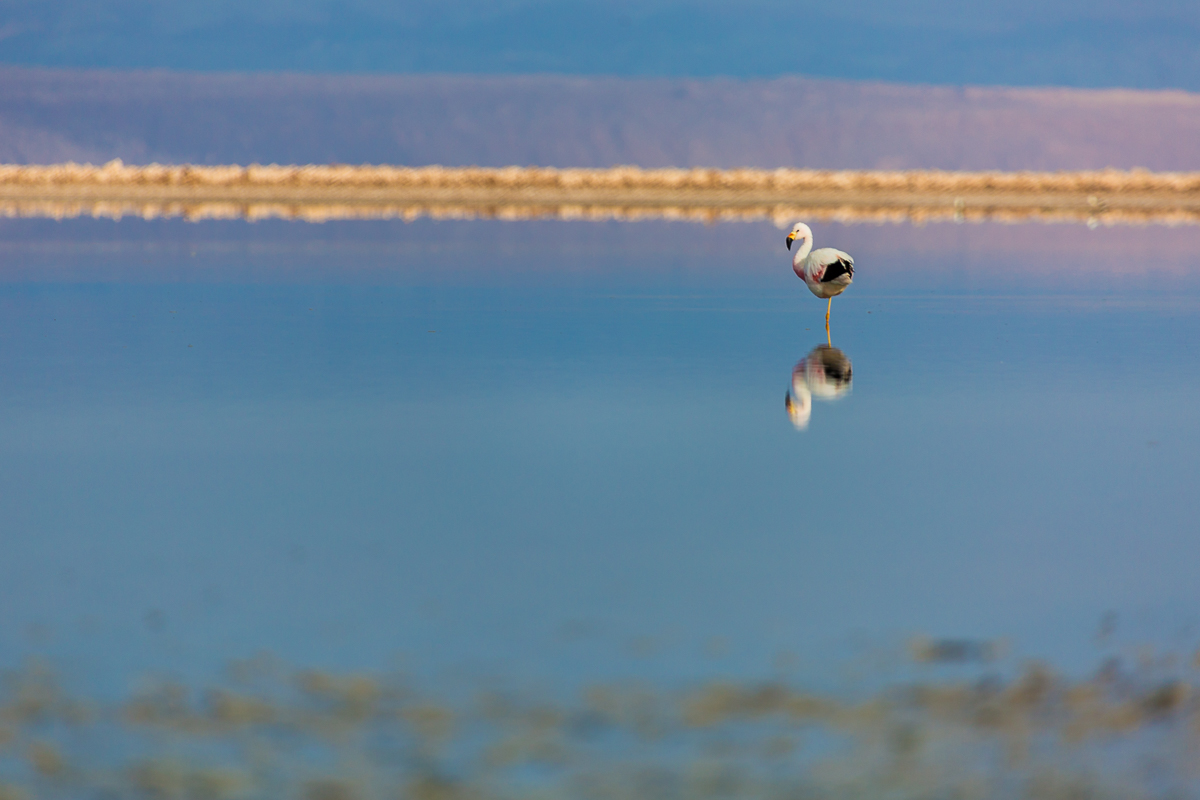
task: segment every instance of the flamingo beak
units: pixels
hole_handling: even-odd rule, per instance
[[[789,251],[791,247],[792,243],[796,237],[796,234],[793,232],[787,236],[786,240],[786,244]]]

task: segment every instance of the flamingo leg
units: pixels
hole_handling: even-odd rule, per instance
[[[827,342],[830,338],[830,316],[832,300],[832,297],[830,297],[827,307],[827,312],[825,320],[825,324],[827,335]]]

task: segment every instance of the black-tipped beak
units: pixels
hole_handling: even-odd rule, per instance
[[[791,245],[795,238],[795,234],[789,234],[786,239],[786,246],[790,252]]]

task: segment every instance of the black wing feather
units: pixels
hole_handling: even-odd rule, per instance
[[[839,258],[838,260],[827,265],[824,274],[821,279],[822,283],[832,281],[843,275],[847,275],[853,278],[854,272],[853,264],[845,259]]]

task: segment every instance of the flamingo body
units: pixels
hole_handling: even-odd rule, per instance
[[[828,299],[840,294],[853,282],[854,268],[853,258],[843,251],[832,248],[812,249],[813,237],[811,229],[805,223],[797,223],[787,238],[787,245],[790,250],[793,242],[799,240],[800,244],[793,256],[793,269],[796,275],[804,281],[812,293],[822,299]]]
[[[852,283],[854,271],[852,258],[845,252],[832,248],[821,248],[810,252],[800,264],[793,262],[793,268],[798,277],[804,280],[810,291],[819,298],[826,299],[839,295]]]

